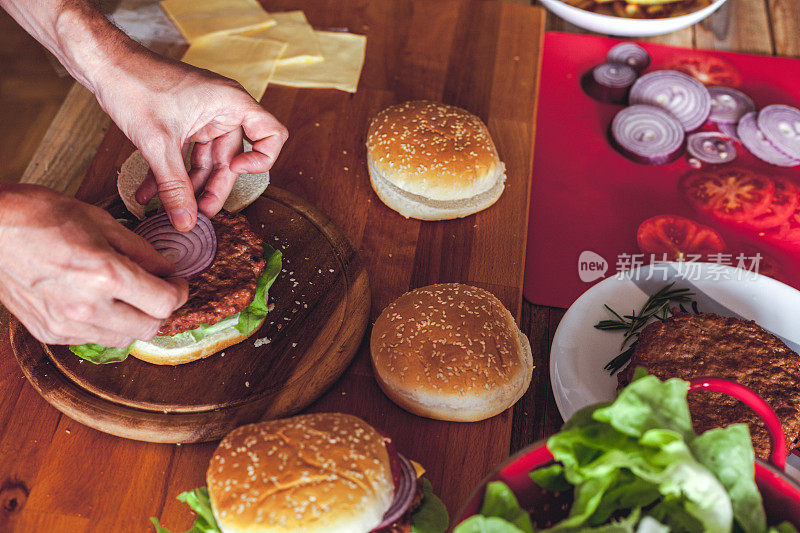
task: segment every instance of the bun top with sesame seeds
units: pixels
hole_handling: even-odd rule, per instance
[[[389,457],[383,437],[367,423],[352,415],[333,413],[318,413],[242,426],[225,437],[216,449],[207,473],[207,481],[213,512],[223,533],[258,532],[368,532],[380,523],[393,498],[394,488]]]
[[[434,200],[447,201],[466,199],[482,194],[494,187],[503,168],[487,128],[480,118],[460,108],[440,103],[422,100],[393,105],[381,111],[371,122],[366,142],[369,160],[386,180],[404,191]]]
[[[445,420],[472,421],[484,419],[503,411],[518,400],[530,384],[533,366],[532,356],[527,338],[520,332],[511,314],[495,296],[484,289],[455,283],[433,285],[409,291],[389,305],[374,324],[371,337],[371,355],[376,378],[387,396],[404,408],[419,415]]]

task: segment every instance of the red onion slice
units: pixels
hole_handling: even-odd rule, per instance
[[[717,123],[716,126],[720,133],[731,139],[739,140],[737,129],[738,123]]]
[[[732,161],[736,158],[737,153],[732,141],[720,134],[715,132],[700,132],[688,136],[687,141],[687,151],[694,157],[706,163],[717,164],[726,163]]]
[[[767,140],[778,150],[790,158],[796,160],[800,160],[800,109],[785,105],[770,105],[763,108],[757,116],[757,125]]]
[[[631,104],[645,104],[659,107],[671,113],[682,124],[684,131],[693,131],[703,124],[709,116],[711,105],[711,99],[707,88],[697,80],[680,72],[667,70],[661,70],[652,72],[641,77],[633,85],[630,91],[629,100]]]
[[[742,92],[735,89],[721,86],[713,86],[707,88],[711,99],[711,110],[708,119],[713,122],[718,123],[737,123],[743,115],[755,110],[755,105],[751,98]]]
[[[205,215],[198,213],[197,222],[193,229],[187,232],[180,232],[173,227],[166,213],[160,213],[145,220],[135,228],[134,232],[146,239],[156,250],[175,264],[175,271],[173,275],[179,277],[190,278],[204,271],[214,260],[217,248],[217,240],[215,231],[211,222]]]
[[[623,104],[627,99],[629,89],[637,77],[636,71],[630,66],[619,63],[605,63],[595,67],[581,78],[581,84],[585,92],[597,100],[610,103]]]
[[[621,110],[614,118],[611,125],[611,137],[616,148],[626,156],[639,163],[654,165],[663,164],[673,161],[678,158],[683,151],[685,136],[682,126],[674,117],[659,107],[644,105],[634,105]]]
[[[800,164],[800,159],[795,159],[788,156],[774,146],[764,135],[757,124],[755,112],[750,112],[742,117],[738,123],[737,132],[741,142],[753,155],[768,163],[783,167],[791,167]]]
[[[642,72],[650,65],[651,59],[648,53],[640,46],[632,42],[623,42],[612,47],[609,51],[607,55],[606,61],[627,64],[638,72]]]
[[[398,478],[395,484],[394,496],[389,508],[385,513],[380,524],[371,531],[376,532],[397,522],[408,510],[414,498],[416,491],[417,478],[415,469],[408,459],[397,452],[396,456],[399,461],[400,470]]]

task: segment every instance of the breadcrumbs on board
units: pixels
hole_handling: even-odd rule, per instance
[[[272,341],[267,337],[261,337],[263,338],[258,338],[254,340],[254,344],[253,342],[254,347],[260,347],[264,345],[268,344]]]
[[[250,387],[250,383],[249,381],[245,381],[245,387],[249,388]]]

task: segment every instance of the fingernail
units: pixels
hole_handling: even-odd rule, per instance
[[[169,213],[170,220],[175,228],[182,231],[187,231],[191,229],[192,223],[192,219],[188,211],[184,209],[176,209]]]

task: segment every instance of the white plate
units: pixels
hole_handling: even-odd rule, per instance
[[[754,320],[763,328],[780,337],[793,350],[800,351],[800,291],[767,277],[724,265],[697,263],[662,263],[643,267],[625,273],[624,279],[617,276],[605,279],[588,290],[569,308],[558,327],[554,337],[550,358],[551,381],[557,405],[562,417],[566,420],[577,410],[589,404],[613,399],[616,395],[617,378],[602,368],[619,353],[623,333],[597,330],[593,326],[601,320],[611,317],[604,304],[622,314],[638,311],[650,295],[674,280],[676,288],[689,287],[694,293],[700,311]]]
[[[680,30],[699,22],[721,7],[725,0],[716,0],[708,6],[697,11],[676,17],[649,19],[643,19],[629,18],[605,15],[581,9],[565,3],[561,0],[541,0],[542,4],[556,15],[577,26],[603,34],[628,37],[642,37],[666,34]]]

